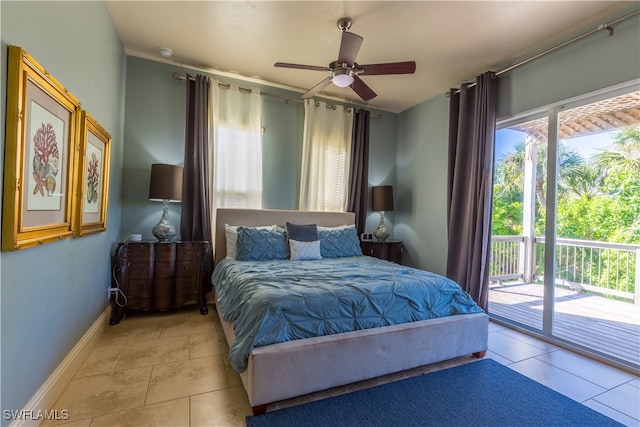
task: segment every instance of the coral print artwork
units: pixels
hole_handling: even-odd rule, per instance
[[[81,108],[80,101],[69,92],[34,59],[18,46],[8,45],[7,50],[6,79],[6,120],[4,146],[5,150],[4,175],[5,190],[3,194],[2,215],[1,251],[21,250],[71,237],[77,232],[80,214],[79,192],[81,177],[78,165],[79,151],[79,135]]]
[[[102,169],[102,151],[91,140],[91,133],[89,133],[90,138],[87,146],[86,181],[84,208],[84,213],[95,213],[99,212],[100,204],[101,175]]]
[[[29,180],[27,198],[27,210],[61,210],[61,204],[62,178],[59,173],[62,168],[63,154],[61,149],[63,145],[61,140],[64,134],[64,122],[36,103],[32,101],[31,112],[31,128],[28,154],[32,168],[32,172]]]

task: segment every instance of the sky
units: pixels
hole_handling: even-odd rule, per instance
[[[600,150],[604,150],[610,146],[611,138],[616,132],[610,132],[594,134],[569,139],[560,141],[567,144],[567,147],[579,153],[585,160],[589,160],[592,155],[597,154]],[[495,150],[495,160],[498,161],[504,156],[513,151],[516,144],[524,141],[526,134],[527,133],[506,128],[496,131]]]

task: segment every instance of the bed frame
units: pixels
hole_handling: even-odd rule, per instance
[[[265,412],[269,403],[364,380],[470,354],[480,358],[485,356],[488,338],[488,316],[484,313],[474,313],[447,317],[326,336],[291,341],[254,348],[250,354],[247,369],[240,375],[255,416]],[[215,266],[226,256],[225,224],[254,226],[275,224],[284,227],[286,222],[332,226],[354,223],[354,214],[338,212],[312,212],[281,210],[225,209],[217,209],[215,241]],[[231,323],[222,321],[227,341],[230,346],[235,337]]]

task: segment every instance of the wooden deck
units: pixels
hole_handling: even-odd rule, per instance
[[[633,365],[636,369],[640,368],[640,306],[594,295],[582,294],[564,288],[556,287],[555,293],[554,336],[583,346]],[[540,330],[542,329],[543,304],[543,288],[542,284],[505,283],[501,284],[491,284],[489,298],[489,314],[513,320],[524,325]]]

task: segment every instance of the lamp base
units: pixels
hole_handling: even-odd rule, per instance
[[[174,238],[177,233],[176,227],[169,221],[168,209],[168,205],[169,201],[165,199],[163,202],[163,213],[161,218],[159,222],[152,229],[152,234],[161,242],[169,242]]]
[[[375,239],[379,242],[385,242],[390,236],[389,232],[386,229],[384,221],[384,213],[382,210],[380,213],[380,222],[378,226],[374,232]]]

